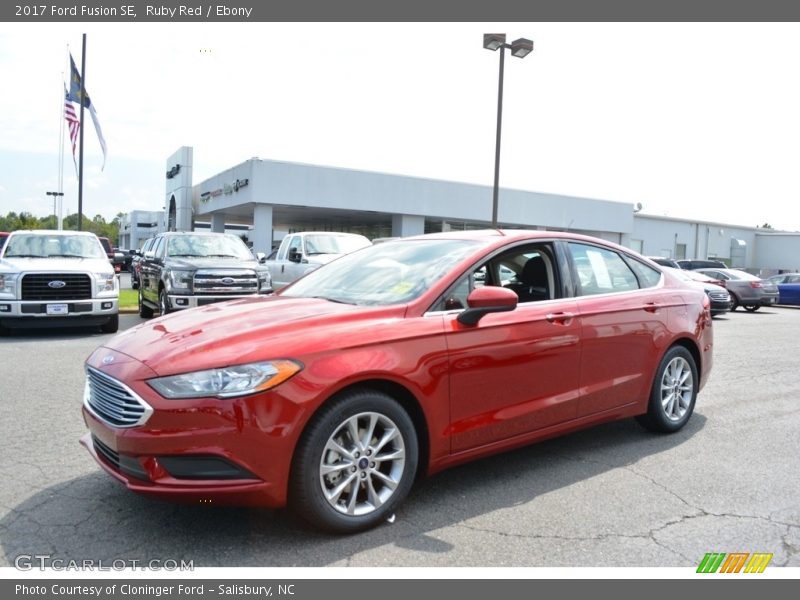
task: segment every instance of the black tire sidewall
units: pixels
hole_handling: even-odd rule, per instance
[[[313,418],[298,444],[292,469],[290,489],[290,503],[299,516],[314,525],[329,531],[341,533],[352,533],[373,527],[391,516],[410,491],[416,474],[419,453],[417,436],[412,420],[399,403],[384,393],[366,390],[353,392],[332,401]],[[319,480],[319,466],[324,448],[334,431],[345,421],[355,415],[364,412],[380,413],[393,421],[402,434],[405,451],[405,461],[403,474],[400,483],[389,500],[378,509],[367,515],[359,516],[345,516],[334,509],[323,495]]]
[[[690,352],[682,346],[674,346],[665,353],[660,363],[652,386],[647,417],[657,430],[669,433],[677,431],[684,427],[689,420],[693,412],[697,397],[699,383],[697,366],[694,358]],[[670,362],[678,357],[684,358],[690,366],[692,372],[693,386],[692,400],[684,416],[679,421],[674,421],[668,418],[664,412],[661,400],[661,383],[665,372]]]

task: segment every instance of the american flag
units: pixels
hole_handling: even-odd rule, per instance
[[[68,98],[65,98],[65,118],[68,125],[70,138],[72,145],[73,159],[75,162],[75,155],[76,145],[80,127],[80,122],[72,104]]]

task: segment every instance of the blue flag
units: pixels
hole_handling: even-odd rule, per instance
[[[70,53],[71,72],[70,75],[70,85],[67,94],[67,100],[71,102],[81,103],[81,76]],[[99,123],[94,105],[92,104],[88,94],[85,89],[83,90],[85,98],[83,106],[89,110],[98,138],[103,154],[103,169],[107,156],[107,145],[101,129]]]

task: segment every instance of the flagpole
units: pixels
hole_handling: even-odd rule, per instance
[[[62,231],[63,227],[63,170],[64,152],[63,148],[64,138],[64,130],[66,125],[64,113],[64,100],[60,98],[59,109],[59,165],[58,192],[61,194],[58,198],[57,229]],[[63,83],[63,71],[62,73],[62,85]]]
[[[86,82],[86,34],[84,33],[82,37],[82,52],[80,82],[80,94],[79,98],[80,108],[80,117],[79,115],[80,127],[79,135],[80,141],[79,162],[78,185],[78,221],[77,230],[82,232],[83,188],[83,168],[84,146],[84,109],[86,92],[85,80]]]

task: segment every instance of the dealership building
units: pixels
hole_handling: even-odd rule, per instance
[[[254,251],[268,253],[286,233],[306,230],[356,232],[371,237],[407,236],[442,231],[490,227],[492,187],[481,185],[254,158],[245,161],[196,184],[192,178],[193,149],[183,146],[166,161],[164,211],[132,211],[121,222],[119,246],[138,249],[145,239],[166,230],[188,231],[205,229],[245,234]],[[734,267],[767,272],[800,270],[800,233],[779,232],[751,227],[643,214],[628,203],[500,188],[497,223],[502,227],[579,232],[612,241],[646,255],[676,258],[717,258]]]

